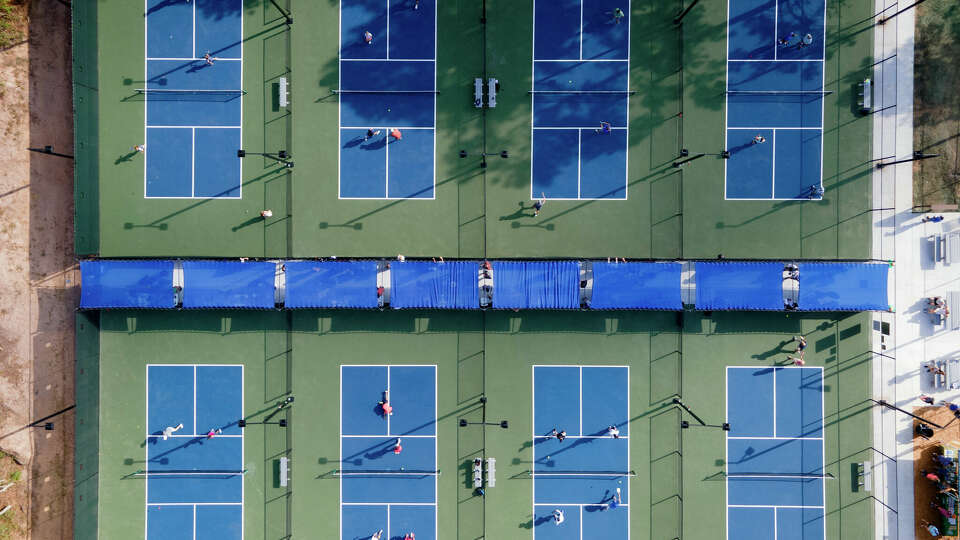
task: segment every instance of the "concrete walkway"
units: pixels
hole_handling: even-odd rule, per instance
[[[924,312],[928,296],[945,296],[948,290],[960,290],[960,263],[949,265],[934,263],[930,235],[960,229],[960,214],[947,214],[945,221],[937,224],[920,222],[924,214],[913,213],[912,162],[876,169],[873,179],[874,209],[883,209],[874,212],[873,257],[895,261],[895,271],[892,275],[890,297],[896,313],[876,314],[874,325],[874,398],[887,400],[907,410],[922,405],[917,396],[925,392],[939,399],[960,400],[960,390],[933,391],[930,378],[922,369],[923,363],[960,355],[960,332],[934,327],[931,316]],[[913,71],[915,11],[911,9],[875,28],[875,57],[878,63],[874,70],[876,110],[881,111],[874,115],[874,158],[907,158],[913,153]],[[913,423],[911,417],[877,406],[874,413],[874,449],[873,492],[876,499],[876,539],[911,540],[915,539],[913,469]],[[876,10],[891,15],[910,4],[886,0],[876,0]]]

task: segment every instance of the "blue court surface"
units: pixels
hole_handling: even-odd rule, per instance
[[[533,469],[534,539],[592,539],[629,538],[629,447],[629,367],[623,366],[533,366],[533,422],[534,464]],[[620,488],[621,507],[610,509],[607,505]],[[565,520],[557,525],[552,515],[557,508],[563,511]],[[553,429],[566,431],[567,437],[562,442],[551,435]],[[611,424],[620,429],[620,437],[616,439],[607,434]]]
[[[726,149],[731,153],[726,163],[726,199],[819,199],[822,195],[822,177],[824,86],[825,0],[729,0],[728,32]],[[811,37],[809,45],[803,40],[808,33]]]
[[[243,365],[147,365],[147,437],[145,466],[147,539],[221,539],[240,540],[243,536],[243,466],[244,460],[243,435],[237,421],[243,417]],[[166,440],[162,437],[165,427],[183,425]],[[222,432],[209,439],[206,434],[213,428]]]
[[[145,103],[145,196],[149,198],[241,198],[241,162],[236,151],[242,147],[242,0],[197,0],[190,2],[172,2],[168,0],[147,0],[146,18],[147,50],[145,71],[146,87],[142,92]],[[212,66],[203,58],[207,53],[214,59]]]
[[[419,540],[437,540],[437,407],[437,389],[436,366],[342,365],[341,370],[341,521],[341,540],[365,540],[380,529],[384,531],[384,539],[402,538],[407,532],[413,532]],[[384,400],[384,391],[389,391],[389,402],[393,408],[392,415],[385,415],[379,403]],[[399,438],[402,449],[400,455],[393,452]]]
[[[340,199],[435,199],[436,73],[436,0],[422,0],[415,5],[414,0],[342,0],[341,5],[340,75],[339,82],[340,129],[339,194]],[[390,136],[394,129],[399,130],[401,140]],[[365,39],[365,31],[373,36],[369,44]]]
[[[730,427],[727,437],[727,472],[728,540],[825,540],[825,482],[834,481],[824,474],[823,405],[823,369],[792,367],[727,367],[727,417]]]
[[[628,134],[630,3],[619,0],[540,0],[534,2],[534,55],[533,60],[531,198],[538,199],[542,194],[549,199],[627,199],[627,148]],[[625,15],[620,21],[613,16],[616,8],[622,9]],[[609,131],[601,129],[601,122],[609,124]]]

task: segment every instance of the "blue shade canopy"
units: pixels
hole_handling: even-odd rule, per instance
[[[175,308],[175,299],[173,289],[173,278],[174,262],[166,260],[123,261],[97,260],[80,262],[82,283],[80,308],[88,309],[117,308]]]
[[[580,307],[579,298],[579,264],[575,261],[529,261],[525,262],[493,262],[494,295],[493,307],[503,309],[576,309]]]
[[[863,263],[800,263],[799,268],[799,309],[809,311],[885,311],[891,308],[887,297],[889,264]]]
[[[682,310],[681,283],[682,264],[678,263],[617,263],[595,262],[593,266],[593,291],[590,305],[591,309],[653,309]]]
[[[439,262],[397,262],[391,265],[391,284],[390,307],[398,308],[479,309],[478,283],[479,275],[479,264],[473,261]]]
[[[377,283],[377,263],[373,261],[292,261],[286,263],[286,292],[285,307],[291,308],[378,308]]]
[[[183,301],[183,308],[255,308],[266,309],[275,307],[275,282],[276,264],[272,262],[202,261],[183,261],[184,280]]]
[[[700,310],[783,310],[782,274],[784,266],[781,262],[699,262],[695,264],[696,278],[696,308]]]

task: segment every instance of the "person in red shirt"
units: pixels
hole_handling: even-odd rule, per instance
[[[401,439],[398,438],[395,445],[394,450],[393,450],[395,455],[399,455],[402,451]]]

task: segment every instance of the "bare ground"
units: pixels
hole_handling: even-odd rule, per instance
[[[957,59],[960,49],[956,36],[960,28],[960,8],[954,0],[932,0],[917,7],[915,59],[914,139],[915,147],[927,154],[939,154],[936,158],[914,161],[914,205],[955,204],[960,200],[960,101],[956,89],[960,81],[960,64]]]
[[[55,151],[71,155],[73,146],[69,7],[56,0],[29,0],[18,6],[24,19],[24,40],[0,52],[0,181],[0,299],[0,449],[22,463],[24,470],[16,487],[0,494],[0,508],[9,503],[10,535],[1,538],[65,539],[73,537],[73,463],[74,417],[70,411],[46,420],[55,424],[52,431],[30,426],[37,420],[69,407],[74,403],[74,313],[78,292],[77,270],[73,252],[73,160],[26,151],[53,144]],[[7,471],[0,459],[0,477]]]

